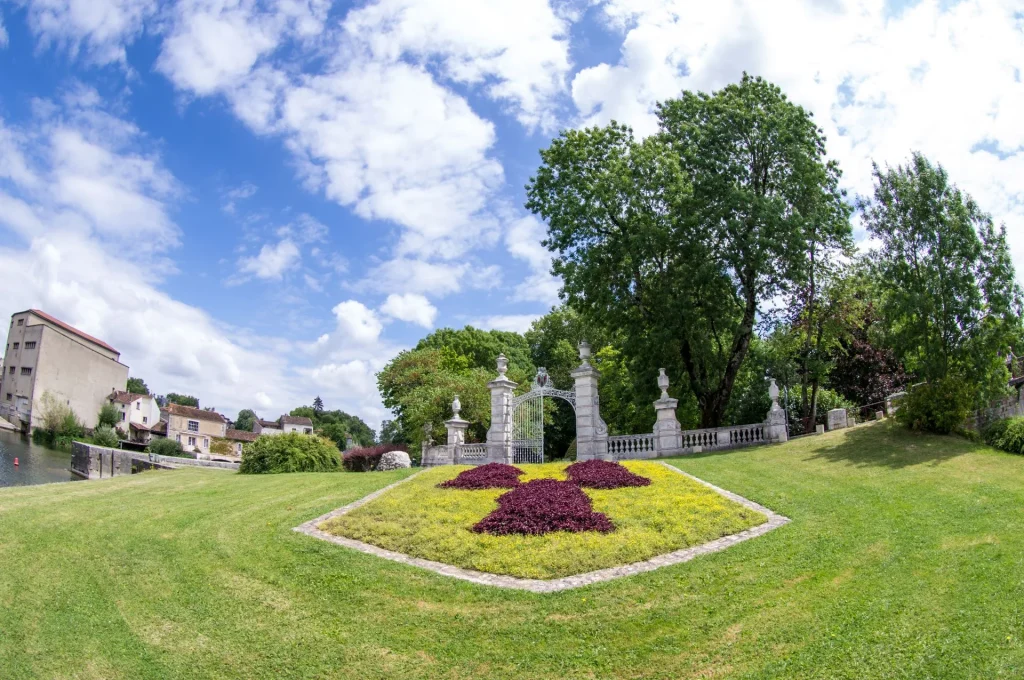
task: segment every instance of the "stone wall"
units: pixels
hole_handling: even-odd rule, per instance
[[[196,467],[222,469],[237,471],[240,464],[215,461],[207,461],[188,458],[171,457],[103,447],[76,441],[72,445],[72,473],[87,479],[102,479],[124,475],[128,475],[148,469],[174,469],[180,467]]]

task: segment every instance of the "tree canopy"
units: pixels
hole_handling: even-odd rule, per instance
[[[134,394],[150,395],[150,392],[148,387],[143,379],[135,377],[130,377],[127,381],[127,391]]]
[[[998,229],[972,198],[949,181],[946,170],[915,153],[907,165],[874,169],[876,184],[873,199],[863,202],[864,220],[870,234],[881,243],[876,255],[877,278],[884,283],[880,312],[886,323],[890,342],[909,370],[928,381],[941,381],[955,376],[978,388],[977,397],[981,399],[1006,390],[1006,364],[998,356],[1020,337],[1022,301],[1007,243],[1005,226]]]
[[[307,417],[313,422],[315,432],[334,442],[339,449],[345,450],[347,438],[350,434],[355,444],[359,446],[369,446],[375,443],[375,432],[360,418],[340,410],[327,411],[323,409],[323,404],[321,400],[321,410],[317,411],[316,406],[303,406],[295,408],[290,412],[290,416]]]
[[[625,332],[624,352],[631,358],[683,369],[700,409],[702,426],[721,424],[738,373],[753,337],[756,318],[764,302],[791,292],[809,278],[807,254],[815,243],[821,251],[838,249],[850,238],[849,209],[838,186],[839,168],[825,158],[824,137],[807,112],[788,101],[778,88],[746,74],[741,82],[712,94],[688,93],[658,106],[660,133],[638,142],[629,128],[614,123],[604,128],[566,131],[541,153],[543,164],[529,184],[527,207],[549,223],[546,246],[555,253],[554,272],[563,277],[565,299],[597,326]]]
[[[199,401],[197,397],[175,393],[172,392],[167,394],[165,398],[166,402],[168,403],[197,408],[199,407]]]
[[[252,409],[242,409],[239,413],[234,423],[235,429],[249,432],[253,431],[255,423],[258,418],[257,414]]]

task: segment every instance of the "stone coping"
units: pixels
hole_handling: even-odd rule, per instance
[[[655,570],[664,567],[687,562],[699,556],[718,552],[744,541],[763,535],[791,521],[767,508],[743,497],[715,486],[664,462],[653,461],[705,486],[725,497],[746,507],[764,514],[768,518],[765,523],[738,533],[722,537],[707,543],[656,556],[648,560],[550,580],[526,579],[471,570],[388,550],[356,540],[328,533],[318,528],[323,522],[348,513],[372,501],[392,489],[417,477],[422,471],[385,487],[363,498],[294,528],[294,531],[368,554],[404,564],[429,570],[439,574],[482,585],[540,593],[558,592]]]

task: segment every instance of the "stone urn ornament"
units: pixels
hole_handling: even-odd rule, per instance
[[[668,399],[669,397],[667,390],[670,384],[669,379],[664,368],[660,368],[657,383],[661,391],[661,399]]]
[[[591,356],[591,348],[588,342],[583,339],[579,344],[578,348],[579,350],[579,355],[583,365],[589,365],[589,359]]]
[[[497,368],[499,375],[499,379],[505,379],[508,366],[508,360],[503,353],[498,355],[497,362]]]
[[[428,422],[423,425],[422,430],[424,434],[424,440],[428,446],[433,444],[433,439],[432,435],[433,431],[433,427],[432,423]]]
[[[458,395],[455,395],[452,403],[453,419],[460,419],[461,404]]]

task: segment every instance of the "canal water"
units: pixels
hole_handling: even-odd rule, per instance
[[[72,481],[80,479],[70,472],[71,456],[70,452],[55,451],[32,443],[30,439],[9,431],[0,431],[0,487],[17,486]],[[19,466],[14,465],[14,458],[18,458]]]

